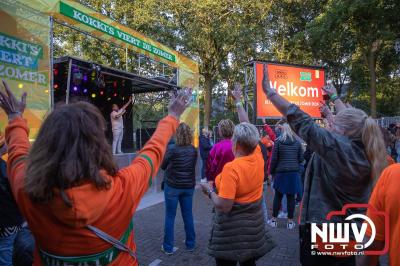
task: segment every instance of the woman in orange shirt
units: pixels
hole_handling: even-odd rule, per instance
[[[36,247],[34,257],[34,265],[138,265],[135,253],[136,248],[133,237],[132,218],[141,199],[148,188],[161,163],[168,141],[174,133],[179,123],[179,117],[188,105],[191,94],[191,90],[181,90],[171,102],[168,116],[160,121],[156,130],[152,137],[129,166],[118,171],[114,164],[110,146],[105,137],[105,120],[97,108],[89,103],[80,102],[60,107],[50,113],[43,123],[35,142],[30,149],[28,124],[22,117],[25,106],[26,93],[19,102],[14,96],[7,84],[3,81],[7,93],[0,91],[0,107],[7,113],[9,121],[6,130],[6,138],[9,154],[7,167],[12,191],[20,210],[25,217],[35,238]]]
[[[233,93],[236,103],[239,119],[242,123],[235,126],[232,138],[232,148],[235,158],[234,160],[225,164],[222,171],[215,179],[216,191],[210,184],[201,184],[204,193],[208,195],[214,205],[216,211],[213,221],[213,226],[210,239],[208,246],[208,254],[216,259],[217,266],[223,266],[236,265],[238,261],[242,266],[250,266],[255,265],[257,259],[261,258],[274,247],[274,243],[266,230],[262,205],[262,199],[264,176],[264,159],[259,145],[260,137],[258,131],[254,125],[248,123],[248,117],[241,103],[241,86],[235,85],[235,90]]]

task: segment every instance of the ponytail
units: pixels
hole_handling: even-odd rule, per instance
[[[384,141],[382,133],[379,127],[375,121],[370,117],[366,117],[362,130],[362,141],[364,145],[366,154],[369,161],[371,165],[371,177],[375,183],[383,170],[387,165],[387,155]]]

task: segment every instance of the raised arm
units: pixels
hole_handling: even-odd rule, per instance
[[[262,83],[263,90],[267,97],[269,99],[282,115],[286,117],[289,124],[296,134],[308,144],[312,150],[321,156],[333,160],[334,157],[339,161],[344,158],[339,156],[341,151],[337,147],[342,145],[336,145],[337,139],[333,133],[317,125],[309,115],[305,113],[297,106],[289,102],[281,96],[277,94],[275,90],[270,87],[269,82],[267,69],[264,64],[264,75]]]
[[[9,121],[6,130],[6,141],[8,148],[8,154],[7,169],[8,175],[14,195],[17,188],[15,185],[18,181],[18,184],[23,185],[22,175],[24,171],[25,163],[30,148],[29,137],[28,139],[29,131],[26,121],[22,117],[26,104],[26,93],[23,94],[20,100],[17,100],[6,82],[3,79],[3,84],[5,88],[5,92],[0,90],[0,106],[7,115]]]
[[[243,106],[241,100],[242,102],[242,87],[239,83],[235,83],[233,92],[229,91],[230,95],[233,97],[238,114],[238,116],[240,123],[244,122],[248,122],[249,124],[249,120],[248,115]]]
[[[191,93],[191,89],[184,89],[179,91],[177,96],[172,99],[169,105],[168,110],[169,115],[160,121],[153,135],[140,152],[130,166],[120,170],[119,175],[129,179],[129,181],[134,182],[135,188],[132,192],[137,196],[142,197],[152,183],[152,180],[157,172],[162,162],[168,142],[175,132],[179,122],[179,117],[190,104]]]
[[[130,97],[128,101],[125,105],[123,105],[121,109],[125,110],[129,105],[132,101],[132,97]]]

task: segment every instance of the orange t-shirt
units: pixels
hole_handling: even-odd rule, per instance
[[[379,179],[372,193],[369,204],[376,208],[376,210],[386,212],[389,216],[389,233],[390,237],[389,242],[389,258],[390,265],[400,265],[400,209],[399,205],[400,199],[400,164],[393,164],[385,169]],[[385,223],[383,217],[375,214],[368,209],[367,216],[374,222],[376,229],[376,235],[375,239],[381,241],[385,241]],[[371,235],[369,226],[366,234]]]
[[[218,196],[226,199],[230,199],[240,203],[250,203],[259,200],[262,196],[264,173],[264,162],[261,150],[259,146],[257,146],[253,153],[247,156],[237,158],[225,165],[221,173],[215,179]]]

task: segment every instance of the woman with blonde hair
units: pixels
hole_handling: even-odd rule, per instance
[[[277,227],[277,222],[278,212],[284,195],[286,195],[287,201],[288,219],[287,228],[292,230],[295,226],[295,222],[293,221],[295,206],[295,195],[300,189],[300,165],[304,159],[302,146],[288,124],[286,123],[280,126],[281,130],[281,135],[275,142],[271,160],[270,170],[273,177],[273,186],[275,190],[275,194],[273,204],[273,213],[272,218],[267,223],[273,227]]]
[[[343,223],[346,215],[333,217],[328,221],[326,217],[331,211],[341,211],[345,204],[352,203],[367,204],[371,191],[375,182],[387,164],[386,151],[381,131],[376,122],[363,111],[355,108],[347,108],[339,98],[335,89],[331,86],[323,87],[335,105],[337,113],[332,122],[332,128],[329,130],[319,127],[310,116],[302,111],[298,106],[291,104],[270,87],[266,66],[264,66],[264,77],[262,82],[263,90],[267,97],[287,120],[289,125],[297,135],[305,141],[314,152],[306,171],[305,186],[300,219],[300,231],[301,261],[303,265],[355,265],[355,256],[346,257],[316,256],[311,256],[311,223],[319,225],[328,222],[336,222]],[[365,212],[361,209],[349,209],[347,215]]]
[[[165,213],[164,241],[162,247],[162,251],[168,255],[172,255],[174,251],[174,222],[176,215],[177,206],[179,202],[185,227],[186,237],[185,243],[187,251],[193,251],[195,247],[195,234],[192,210],[193,195],[196,182],[195,179],[195,169],[197,158],[197,149],[192,145],[193,135],[191,128],[185,123],[181,123],[177,129],[176,134],[176,144],[171,146],[167,151],[161,168],[165,170],[164,191],[166,208]]]

